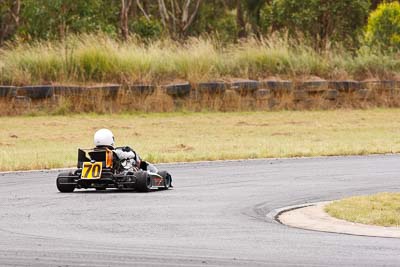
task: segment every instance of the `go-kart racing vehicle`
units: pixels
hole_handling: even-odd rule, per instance
[[[94,149],[78,149],[78,157],[77,170],[70,172],[60,173],[57,178],[56,183],[57,187],[60,192],[72,192],[76,189],[82,189],[94,188],[97,190],[106,190],[107,188],[128,189],[134,189],[140,192],[148,192],[154,189],[170,189],[172,180],[171,175],[165,171],[161,171],[154,173],[142,170],[136,167],[132,169],[132,165],[127,169],[129,159],[120,160],[113,151],[107,148],[96,148]]]

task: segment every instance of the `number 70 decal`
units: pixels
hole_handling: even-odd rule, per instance
[[[100,178],[101,176],[102,167],[102,163],[100,162],[92,163],[88,162],[84,162],[83,165],[82,173],[81,178],[85,179],[89,179]]]

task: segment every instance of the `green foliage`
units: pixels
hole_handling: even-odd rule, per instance
[[[261,11],[263,7],[266,2],[266,0],[248,0],[244,1],[244,6],[246,10],[248,20],[251,25],[254,32],[258,34],[260,29],[261,17]]]
[[[25,38],[32,39],[46,39],[63,38],[69,33],[76,33],[101,31],[111,33],[115,33],[116,29],[115,25],[118,17],[118,6],[113,1],[99,0],[26,0],[23,2],[22,15],[22,24],[19,30],[19,35]]]
[[[371,0],[371,10],[375,10],[380,4],[384,3],[388,3],[397,1],[399,0]]]
[[[308,29],[308,33],[312,33],[316,31],[312,28],[317,22],[317,13],[318,5],[316,0],[307,1],[285,0],[274,0],[272,8],[272,12],[273,20],[278,27],[286,28],[291,34],[295,34],[296,31]]]
[[[171,12],[177,16],[172,20],[170,16],[160,15],[160,1],[140,1],[141,5],[137,1],[133,1],[128,14],[128,22],[130,33],[145,39],[155,40],[159,37],[185,38],[190,37],[203,37],[220,40],[224,42],[237,42],[239,37],[256,35],[258,39],[277,32],[288,33],[289,37],[294,37],[307,43],[312,43],[314,48],[329,47],[331,41],[338,43],[337,48],[342,46],[354,53],[359,49],[363,34],[370,9],[382,3],[395,2],[391,5],[387,3],[383,6],[399,6],[398,1],[390,0],[340,0],[336,1],[316,0],[245,0],[241,1],[233,0],[210,0],[202,2],[192,24],[182,32],[182,18],[185,1],[166,1]],[[113,38],[122,32],[120,18],[121,0],[21,0],[22,5],[18,23],[13,21],[15,16],[11,13],[14,0],[0,0],[0,45],[5,41],[12,39],[25,41],[65,39],[70,35],[102,32]],[[381,7],[371,15],[366,38],[367,44],[376,46],[377,44],[398,49],[399,33],[397,26],[389,26],[398,23],[400,15],[394,11],[384,11]],[[172,8],[171,3],[175,3]]]
[[[130,26],[130,29],[132,33],[136,34],[142,38],[149,39],[153,39],[161,36],[163,30],[162,26],[160,22],[156,20],[147,20],[146,18],[142,17],[137,20],[133,21]]]
[[[367,29],[365,37],[367,43],[371,46],[380,46],[386,49],[400,50],[400,5],[397,1],[392,3],[384,3],[378,6],[378,8],[370,14],[368,21]]]
[[[201,6],[196,20],[192,26],[190,31],[190,35],[197,36],[207,34],[216,34],[220,40],[232,42],[236,39],[237,33],[236,19],[235,14],[228,9],[225,9],[224,5],[222,1],[214,0],[215,1],[204,2]]]
[[[216,27],[216,31],[220,39],[225,42],[232,42],[236,40],[238,30],[235,17],[231,14],[228,14],[217,20]]]
[[[260,13],[260,29],[262,32],[263,33],[268,33],[271,28],[273,24],[273,12],[272,5],[265,5],[261,8]]]
[[[272,4],[272,10],[273,22],[275,29],[287,29],[291,35],[297,35],[301,33],[311,38],[316,41],[320,40],[324,42],[329,39],[335,41],[342,41],[346,40],[353,44],[357,39],[358,35],[361,31],[368,15],[370,4],[370,0],[349,0],[335,1],[313,0],[302,1],[292,0],[274,0]]]

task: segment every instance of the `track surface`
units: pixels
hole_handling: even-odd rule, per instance
[[[400,156],[372,156],[368,157],[342,157],[308,159],[262,160],[166,165],[160,165],[160,169],[168,169],[174,176],[175,189],[144,194],[140,193],[80,191],[69,194],[58,193],[55,186],[56,172],[41,172],[0,174],[0,266],[14,265],[23,266],[74,266],[78,265],[97,266],[157,266],[227,266],[304,265],[371,266],[386,265],[400,266],[400,239],[365,237],[317,232],[291,228],[266,219],[265,214],[276,208],[308,202],[330,200],[357,194],[367,194],[382,191],[400,191]]]

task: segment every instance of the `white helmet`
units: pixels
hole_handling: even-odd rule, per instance
[[[101,129],[97,131],[94,136],[94,143],[96,147],[99,146],[114,146],[114,136],[112,132],[110,130],[106,129]]]

